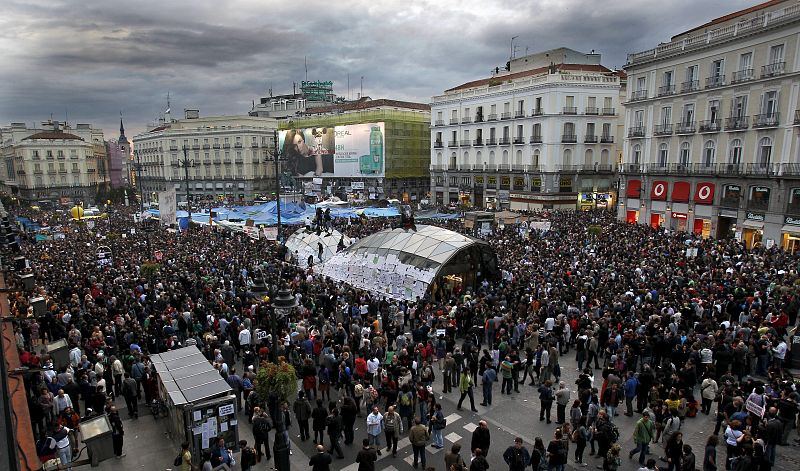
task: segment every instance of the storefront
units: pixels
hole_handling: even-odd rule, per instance
[[[658,229],[659,227],[663,227],[665,219],[665,217],[663,213],[651,213],[650,218],[650,226],[655,229]]]
[[[781,230],[781,245],[784,250],[791,254],[794,254],[800,250],[800,217],[794,216],[784,216],[784,224]]]
[[[626,222],[632,224],[634,224],[638,223],[639,219],[639,212],[638,210],[634,210],[628,209],[626,212]]]
[[[735,237],[738,230],[737,226],[738,212],[735,210],[720,209],[719,212],[717,222],[717,239],[730,239]]]
[[[603,209],[607,209],[613,206],[613,195],[609,192],[580,192],[578,201],[579,209],[585,211],[597,208]]]
[[[687,230],[688,215],[685,213],[676,212],[672,211],[671,216],[670,229],[675,231],[686,232]]]
[[[692,232],[696,235],[698,235],[705,239],[711,237],[711,220],[695,217],[693,224],[693,228]]]
[[[748,211],[744,221],[742,224],[742,240],[746,248],[750,249],[762,243],[763,239],[763,234],[765,215],[762,213],[757,213]]]

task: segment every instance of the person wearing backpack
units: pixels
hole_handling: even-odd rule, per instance
[[[192,456],[189,450],[189,442],[185,442],[181,444],[181,450],[173,462],[173,466],[180,466],[180,471],[191,471],[195,468],[192,463]]]
[[[503,454],[504,461],[509,465],[509,471],[522,471],[530,464],[530,453],[523,445],[523,439],[516,436],[514,445],[508,447]]]

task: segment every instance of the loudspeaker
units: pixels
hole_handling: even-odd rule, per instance
[[[22,283],[25,290],[28,291],[32,290],[34,287],[35,282],[35,278],[34,275],[29,273],[24,275],[20,276],[20,279]]]
[[[13,259],[14,263],[13,265],[15,270],[18,271],[22,272],[21,271],[25,270],[26,266],[26,258],[23,256],[18,256]]]
[[[42,317],[46,314],[46,303],[44,297],[38,297],[34,298],[31,298],[29,301],[33,308],[35,318]]]

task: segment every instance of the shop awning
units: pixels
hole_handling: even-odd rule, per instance
[[[695,203],[706,204],[712,204],[714,196],[714,190],[715,186],[714,183],[706,182],[697,183],[696,188],[694,199]]]
[[[672,202],[689,202],[690,183],[680,181],[673,184],[672,197]]]
[[[641,190],[641,184],[642,184],[641,180],[629,180],[627,183],[626,196],[632,198],[639,198]]]
[[[656,200],[663,201],[667,199],[668,182],[664,181],[654,181],[651,190],[650,196],[652,200]]]
[[[800,235],[800,226],[788,224],[785,224],[780,231],[797,235]]]
[[[744,220],[742,224],[743,228],[756,229],[763,230],[764,224],[763,222],[747,220]]]

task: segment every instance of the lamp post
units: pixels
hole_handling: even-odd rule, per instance
[[[144,169],[142,164],[140,161],[139,150],[134,151],[136,161],[133,165],[136,172],[136,176],[138,189],[138,194],[140,202],[140,213],[144,213],[144,198],[142,182],[141,178],[141,174]]]
[[[184,156],[183,159],[179,160],[178,161],[179,166],[183,167],[185,174],[184,173],[186,188],[187,208],[188,214],[188,218],[187,231],[189,231],[191,224],[191,219],[192,215],[191,210],[190,193],[189,172],[189,168],[194,166],[194,160],[190,160],[188,157],[188,150],[186,145],[184,143],[183,148],[183,152]]]
[[[277,294],[272,301],[272,316],[271,320],[272,338],[272,352],[273,362],[278,363],[278,322],[282,323],[291,312],[298,304],[295,296],[286,287],[278,290]],[[272,412],[276,430],[273,452],[275,459],[275,465],[277,470],[282,471],[290,471],[289,454],[289,445],[286,441],[284,434],[285,426],[283,420],[282,404],[278,403],[277,399],[273,397]]]
[[[277,128],[274,132],[273,138],[274,146],[271,159],[274,163],[274,169],[275,173],[274,178],[275,185],[276,203],[277,210],[276,214],[277,218],[277,239],[280,244],[281,240],[281,219],[280,196],[280,188],[281,186],[279,168],[279,163],[281,159],[281,154],[279,148],[278,133]]]

